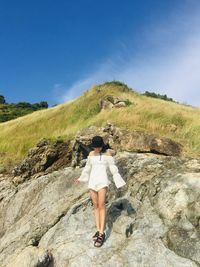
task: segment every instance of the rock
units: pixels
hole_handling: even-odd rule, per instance
[[[126,103],[124,101],[120,101],[113,106],[117,107],[115,108],[126,107]]]
[[[114,105],[112,105],[114,104],[109,101],[102,99],[100,103],[101,107],[101,109],[106,110],[104,109],[108,110],[106,109],[112,109]]]
[[[133,103],[126,99],[124,99],[111,95],[107,95],[105,96],[101,99],[99,104],[102,110],[109,110],[113,108],[116,108],[125,107],[131,104],[133,104]]]
[[[72,182],[81,174],[81,169],[68,167],[34,179],[27,180],[15,187],[9,177],[0,177],[0,267],[53,266],[57,267],[72,266],[101,266],[103,262],[104,266],[165,267],[196,267],[200,265],[200,245],[199,241],[200,231],[199,223],[200,205],[200,176],[199,171],[200,159],[194,159],[156,154],[119,151],[114,157],[119,170],[127,185],[119,189],[115,187],[110,172],[108,177],[112,180],[106,199],[107,216],[106,221],[106,241],[100,249],[93,246],[92,236],[96,229],[94,220],[93,205],[88,192],[87,184],[83,183],[76,185]]]
[[[180,156],[182,151],[182,145],[168,138],[160,137],[155,135],[140,131],[136,131],[128,132],[126,129],[119,134],[120,136],[120,149],[125,148],[123,149],[127,151],[144,152],[148,152],[161,154],[165,155],[176,156]]]
[[[45,253],[40,256],[36,265],[36,267],[48,267],[53,260],[53,257],[51,252],[47,250],[46,249]]]
[[[174,225],[167,233],[167,244],[170,249],[176,252],[177,255],[188,258],[197,263],[199,263],[200,261],[200,238],[199,233],[194,233],[194,231],[187,231],[187,230],[183,228],[179,228],[175,226]]]
[[[12,259],[7,263],[7,267],[25,267],[29,266],[38,267],[49,267],[53,265],[53,259],[52,255],[50,251],[34,247],[28,246],[25,249],[13,259]],[[37,256],[37,257],[35,256],[36,254]]]
[[[89,153],[92,149],[90,145],[93,135],[101,135],[103,138],[105,143],[109,145],[109,149],[111,149],[114,156],[117,151],[121,151],[138,152],[145,153],[147,152],[172,156],[180,156],[182,152],[182,145],[168,138],[160,137],[154,134],[150,134],[146,132],[138,131],[132,131],[116,127],[111,123],[107,122],[106,126],[98,127],[92,126],[88,128],[78,132],[73,142],[73,153],[72,166],[76,166],[80,164],[81,160],[86,158]]]
[[[16,185],[25,181],[25,180],[43,175],[59,169],[59,168],[69,166],[71,163],[72,154],[71,147],[71,142],[62,142],[58,140],[55,144],[51,144],[49,140],[43,139],[36,144],[36,147],[30,149],[26,158],[18,165],[14,167],[12,171],[13,177],[13,183]]]
[[[38,147],[42,147],[50,144],[50,141],[44,138],[40,140],[36,145]]]
[[[131,131],[115,127],[114,125],[108,122],[104,127],[98,127],[92,126],[77,133],[74,140],[65,142],[58,140],[53,145],[48,139],[41,139],[35,147],[30,149],[26,158],[20,163],[14,167],[12,171],[13,179],[13,184],[17,186],[18,184],[22,183],[26,180],[39,177],[42,175],[46,174],[64,167],[70,166],[74,167],[79,166],[84,166],[86,157],[92,149],[90,145],[93,136],[98,134],[102,136],[111,154],[114,156],[117,151],[141,152],[145,153],[147,152],[175,156],[180,156],[182,149],[181,145],[170,139],[139,131]],[[121,103],[119,99],[113,99],[113,103]]]

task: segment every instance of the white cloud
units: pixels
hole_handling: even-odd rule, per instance
[[[81,94],[92,86],[103,82],[115,79],[116,78],[114,77],[118,75],[118,72],[117,67],[112,60],[107,60],[106,62],[102,64],[95,70],[90,74],[89,74],[84,78],[77,81],[73,83],[71,87],[70,87],[64,92],[60,98],[60,101],[63,102],[68,101],[77,97],[81,95]]]

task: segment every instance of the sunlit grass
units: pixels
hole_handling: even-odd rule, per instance
[[[73,138],[78,130],[94,125],[99,126],[105,125],[107,121],[114,123],[116,126],[132,130],[142,130],[165,137],[171,138],[176,141],[181,143],[184,147],[184,151],[187,155],[198,156],[200,153],[200,141],[199,137],[200,127],[200,109],[154,98],[143,96],[134,91],[124,91],[120,85],[110,83],[100,86],[95,86],[73,101],[56,106],[52,108],[41,110],[25,116],[0,124],[0,163],[4,164],[9,158],[13,161],[23,159],[29,149],[34,146],[42,138],[49,138],[53,140],[60,137],[64,140],[69,140]],[[107,95],[114,95],[129,100],[133,104],[123,108],[115,108],[111,110],[104,110],[100,111],[100,99]]]

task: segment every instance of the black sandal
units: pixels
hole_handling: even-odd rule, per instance
[[[96,240],[99,235],[99,231],[95,231],[97,232],[92,236],[94,237],[92,237],[95,242]]]
[[[102,246],[105,239],[105,233],[101,234],[103,233],[99,233],[99,235],[97,237],[96,241],[94,242],[94,246],[97,247],[101,247]],[[100,245],[97,245],[98,244]]]

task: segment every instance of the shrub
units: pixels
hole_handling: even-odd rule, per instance
[[[141,94],[149,97],[150,97],[162,99],[168,101],[177,102],[172,99],[173,98],[168,98],[166,94],[163,95],[159,94],[153,92],[145,91],[145,93]]]
[[[128,85],[120,81],[112,80],[114,81],[106,82],[103,84],[102,85],[102,86],[106,85],[110,85],[117,86],[121,87],[123,91],[128,91],[133,90],[127,86]]]

